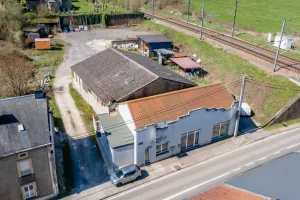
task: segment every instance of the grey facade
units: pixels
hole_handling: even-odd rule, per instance
[[[49,160],[50,150],[49,146],[45,146],[47,147],[43,147],[27,151],[28,156],[23,158],[19,158],[17,153],[13,155],[6,157],[0,158],[0,168],[2,169],[0,172],[1,181],[0,182],[0,197],[7,200],[11,200],[26,199],[24,196],[22,187],[28,184],[35,183],[36,187],[34,192],[38,195],[35,197],[46,197],[51,198],[55,196],[54,194],[53,187],[50,165],[51,164]],[[32,165],[33,173],[24,177],[19,177],[18,170],[18,162],[28,159],[31,159]]]
[[[41,92],[34,93],[36,94],[24,96],[5,99],[0,99],[0,168],[2,169],[0,173],[0,195],[1,199],[17,200],[20,199],[33,199],[38,198],[47,199],[55,197],[58,193],[56,176],[54,138],[54,126],[52,114],[48,111],[48,103],[45,94]]]

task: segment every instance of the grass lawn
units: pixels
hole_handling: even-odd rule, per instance
[[[142,25],[144,29],[158,33],[166,35],[169,39],[173,40],[175,45],[181,48],[190,54],[195,54],[199,55],[202,61],[202,65],[206,68],[209,74],[207,76],[203,81],[208,83],[215,82],[222,82],[226,84],[232,83],[235,80],[240,79],[245,75],[252,76],[254,80],[280,86],[296,88],[296,86],[284,77],[276,75],[271,75],[250,64],[245,60],[235,55],[226,52],[221,49],[215,48],[209,44],[202,42],[196,38],[184,34],[164,26],[149,21],[145,21]],[[280,90],[252,84],[248,82],[245,92],[245,102],[249,103],[255,113],[254,119],[260,123],[264,124],[273,117],[274,114],[285,104],[298,93],[298,91],[292,90]],[[235,87],[230,88],[230,91],[238,97],[241,85],[239,84]]]
[[[86,0],[73,0],[72,2],[71,0],[72,6],[75,10],[77,14],[90,13],[95,13],[94,8],[94,4],[90,1],[87,2]],[[102,10],[102,1],[99,1],[99,5],[98,12],[100,13],[112,13],[113,11],[113,5],[110,3],[106,3],[107,7],[108,8],[104,7],[104,12]],[[115,5],[116,10],[117,15],[118,13],[125,13],[129,12],[127,10],[116,5],[116,7]]]
[[[92,115],[96,116],[96,114],[93,109],[82,97],[72,86],[70,83],[69,90],[70,88],[70,93],[75,103],[75,104],[80,112],[81,112],[81,116],[88,128],[88,131],[93,135],[95,134],[95,130],[94,129]]]
[[[56,69],[63,60],[63,57],[67,44],[63,41],[59,39],[55,38],[53,39],[51,39],[51,49],[49,50],[41,50],[31,49],[27,49],[23,52],[29,57],[39,57],[39,59],[35,60],[32,61],[32,62],[38,70],[39,69],[45,67],[53,67],[53,69]]]
[[[268,33],[269,32],[273,33],[280,32],[282,24],[284,19],[289,18],[293,19],[292,21],[287,23],[286,30],[288,32],[293,32],[295,31],[300,32],[300,15],[298,14],[299,4],[299,0],[286,0],[282,1],[266,0],[239,0],[238,3],[237,19],[236,20],[237,28],[241,29],[245,29],[255,31]],[[203,3],[207,4],[206,5],[205,10],[205,14],[208,15],[207,20],[220,24],[228,26],[231,26],[233,20],[235,5],[235,0],[191,0],[191,11],[193,11],[201,13]],[[183,3],[179,6],[181,10],[187,8],[187,1],[182,1]],[[152,7],[148,3],[147,8]]]

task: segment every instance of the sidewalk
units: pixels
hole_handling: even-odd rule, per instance
[[[276,134],[300,127],[300,123],[289,126],[272,130],[261,130],[251,134],[247,134],[240,136],[237,138],[231,138],[208,145],[173,157],[151,164],[151,165],[142,167],[143,173],[143,177],[141,180],[130,183],[118,188],[114,186],[109,182],[103,184],[89,189],[84,191],[79,194],[74,194],[64,199],[86,199],[90,200],[95,199],[104,199],[137,186],[142,185],[142,184],[177,171],[194,165],[208,160],[215,157],[231,151],[235,150],[239,148],[250,144],[254,142]]]

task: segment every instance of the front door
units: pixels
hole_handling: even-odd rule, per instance
[[[145,163],[149,162],[149,148],[148,146],[145,150],[145,157],[144,160],[145,158]]]
[[[187,134],[183,134],[181,138],[181,149],[186,149],[187,147],[186,141],[187,137]]]

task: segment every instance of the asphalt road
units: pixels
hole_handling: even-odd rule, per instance
[[[160,199],[164,200],[175,199],[184,199],[192,196],[218,184],[222,183],[227,179],[243,172],[292,152],[300,150],[300,129],[295,129],[293,130],[278,134],[253,143],[249,145],[206,161],[185,169],[140,186],[111,197],[110,199],[117,199],[122,200],[126,199],[137,200],[141,199],[146,200]]]

